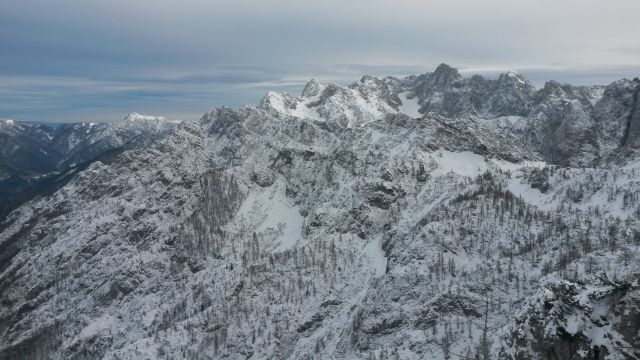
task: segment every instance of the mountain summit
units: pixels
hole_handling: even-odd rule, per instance
[[[465,80],[456,69],[442,63],[431,73],[399,79],[390,77],[382,79],[366,76],[357,82],[345,87],[333,84],[322,85],[313,79],[306,85],[300,97],[294,97],[287,94],[269,93],[259,105],[282,116],[303,118],[334,123],[342,127],[361,127],[388,115],[402,113],[414,117],[419,117],[431,113],[449,118],[472,117],[503,132],[517,137],[549,162],[565,165],[580,166],[591,166],[603,161],[625,157],[621,153],[636,152],[638,147],[633,145],[637,136],[635,130],[639,121],[637,115],[638,101],[635,97],[639,88],[637,80],[621,80],[608,86],[574,86],[550,81],[541,89],[536,89],[524,76],[513,70],[502,74],[495,81],[477,75]],[[632,140],[627,140],[626,135],[630,133]]]

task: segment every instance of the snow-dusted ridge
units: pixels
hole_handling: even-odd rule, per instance
[[[108,143],[83,169],[50,195],[36,197],[11,212],[0,225],[0,359],[413,359],[434,358],[545,359],[551,354],[562,359],[640,359],[636,319],[640,316],[640,192],[638,148],[638,80],[622,80],[606,87],[576,87],[551,83],[537,91],[520,75],[508,73],[495,80],[462,77],[455,69],[442,64],[432,73],[398,79],[367,76],[347,87],[310,81],[300,96],[271,92],[256,106],[212,109],[197,122],[175,121],[135,114],[130,119],[114,124],[77,124],[49,134],[52,142],[76,155]],[[23,134],[42,134],[18,123],[10,129],[1,126],[0,136],[24,147]]]
[[[149,115],[145,115],[133,112],[124,117],[124,122],[165,122],[178,123],[182,121],[178,119],[169,120],[163,116]]]

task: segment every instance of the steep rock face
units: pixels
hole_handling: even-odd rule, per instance
[[[513,115],[522,116],[526,116],[529,112],[531,108],[531,100],[534,96],[535,92],[533,85],[520,74],[514,71],[510,71],[504,74],[501,74],[489,92],[489,105],[488,113],[492,113],[501,116],[508,116]]]
[[[433,73],[420,75],[411,86],[410,95],[415,96],[419,99],[420,109],[421,113],[434,112],[447,116],[457,116],[471,111],[468,95],[464,90],[465,83],[464,79],[457,70],[445,64],[440,64]]]
[[[503,359],[564,359],[568,358],[583,359],[603,359],[620,356],[626,359],[637,359],[640,340],[638,336],[638,322],[640,318],[640,291],[637,276],[631,283],[614,283],[604,277],[591,287],[567,281],[551,281],[546,288],[528,299],[524,307],[514,320],[513,324],[506,328],[503,335],[510,346],[499,355]]]
[[[445,64],[441,64],[433,73],[422,75],[414,80],[409,81],[407,85],[410,89],[412,95],[420,98],[421,112],[435,112],[446,116],[453,117],[468,114],[493,117],[506,116],[527,116],[535,93],[534,87],[523,77],[514,70],[500,75],[497,80],[488,80],[478,75],[474,75],[469,80],[463,78],[457,70]]]
[[[51,195],[30,201],[12,212],[0,227],[0,359],[326,359],[494,357],[515,358],[594,357],[594,351],[606,358],[637,358],[637,287],[640,271],[639,162],[629,155],[622,166],[608,162],[606,167],[576,168],[553,165],[517,123],[523,116],[480,118],[477,112],[450,117],[433,112],[409,116],[407,104],[419,105],[418,95],[410,92],[410,83],[420,81],[443,90],[474,82],[477,109],[507,109],[511,101],[484,101],[484,92],[496,85],[479,77],[463,80],[445,67],[437,77],[365,78],[347,87],[309,82],[300,97],[270,92],[258,106],[213,109],[197,123],[180,122],[156,132],[153,127],[112,158],[94,162]],[[527,109],[538,114],[535,124],[550,133],[582,134],[574,116],[590,112],[600,100],[597,89],[549,85],[548,93],[538,93]],[[495,81],[519,94],[527,93],[517,74],[507,74]],[[551,154],[585,159],[593,155],[581,146]],[[558,122],[544,129],[544,119]]]
[[[622,148],[622,158],[627,157],[632,154],[636,154],[639,148],[640,124],[639,102],[640,82],[637,78],[631,81],[625,80],[615,82],[608,86],[602,100],[598,105],[596,116],[600,119],[605,126],[603,126],[603,147],[609,148],[618,146]]]
[[[637,86],[634,81],[622,80],[613,83],[606,87],[602,98],[598,103],[596,109],[596,116],[603,124],[602,130],[604,143],[611,147],[624,145],[625,141],[625,134],[629,123],[630,115],[633,110],[635,100],[634,98]]]
[[[582,101],[580,89],[563,86],[556,82],[547,82],[544,87],[539,93],[536,103],[532,110],[525,133],[530,143],[540,150],[545,158],[552,163],[569,164],[584,166],[594,163],[599,155],[599,148],[597,122],[590,116],[593,106],[588,102]]]
[[[639,85],[636,89],[634,99],[634,104],[631,111],[629,115],[628,125],[628,129],[623,137],[625,146],[634,148],[638,148],[639,143],[640,139],[640,81]]]

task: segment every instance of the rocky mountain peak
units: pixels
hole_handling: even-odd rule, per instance
[[[528,90],[533,91],[534,89],[533,85],[521,74],[514,70],[507,71],[509,72],[504,73],[499,76],[498,82],[505,83],[509,83],[521,88]]]
[[[442,63],[435,69],[433,73],[429,74],[429,83],[436,87],[440,88],[464,81],[464,79],[457,69],[450,66],[448,64]]]
[[[314,79],[310,79],[307,83],[304,88],[301,95],[304,97],[313,97],[318,95],[322,90],[322,86]]]

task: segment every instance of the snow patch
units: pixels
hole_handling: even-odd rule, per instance
[[[445,150],[439,150],[433,154],[432,159],[437,162],[438,166],[431,174],[435,176],[442,176],[453,173],[463,176],[473,177],[478,175],[484,171],[487,167],[484,156],[467,151],[459,152],[452,152]]]
[[[370,261],[370,264],[376,276],[381,276],[385,274],[386,270],[387,263],[387,259],[383,250],[382,249],[382,237],[380,236],[375,239],[370,241],[365,245],[363,251],[364,253]]]
[[[298,208],[294,206],[286,196],[286,184],[282,179],[278,179],[272,186],[256,193],[252,193],[245,201],[238,212],[238,216],[253,225],[256,233],[266,234],[275,233],[274,243],[279,249],[284,250],[294,247],[302,237],[302,229],[304,222],[304,218],[299,212]]]
[[[518,72],[514,70],[511,70],[507,72],[507,76],[510,78],[517,80],[520,84],[525,85],[525,82],[522,78],[522,77]]]
[[[580,331],[583,327],[584,326],[584,322],[578,315],[574,314],[571,314],[567,319],[566,329],[565,329],[569,334],[574,335]]]
[[[512,177],[508,184],[508,190],[517,196],[521,197],[526,203],[533,205],[541,209],[549,209],[555,207],[556,205],[549,197],[537,189],[532,188],[528,183],[523,183],[520,178]]]
[[[322,120],[322,118],[315,109],[308,106],[312,99],[307,99],[303,100],[291,98],[285,99],[289,97],[286,93],[268,92],[265,98],[265,102],[269,104],[271,108],[282,115],[295,117],[305,119]],[[293,106],[286,104],[289,100]]]
[[[110,315],[105,315],[99,318],[94,321],[83,328],[78,336],[79,339],[88,339],[105,332],[106,330],[110,330],[114,322],[114,318]]]
[[[421,118],[422,114],[419,112],[420,106],[418,103],[418,99],[416,96],[412,99],[407,99],[408,92],[398,94],[398,96],[402,102],[399,108],[399,112],[403,113],[414,118]]]

